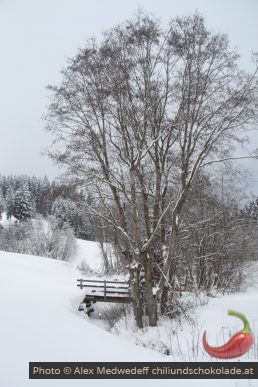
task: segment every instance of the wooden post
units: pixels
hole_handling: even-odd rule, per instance
[[[104,280],[104,297],[106,300],[106,280]]]

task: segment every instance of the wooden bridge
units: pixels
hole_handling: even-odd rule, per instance
[[[128,282],[115,281],[99,280],[95,280],[77,279],[77,286],[81,288],[81,289],[85,289],[84,299],[89,301],[96,302],[104,302],[125,303],[130,303],[132,300],[131,296]]]

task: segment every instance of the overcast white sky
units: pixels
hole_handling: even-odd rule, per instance
[[[251,51],[258,51],[258,0],[94,0],[0,0],[0,143],[0,174],[25,174],[41,176],[45,174],[50,178],[54,178],[58,172],[48,158],[40,155],[42,148],[50,144],[51,138],[44,130],[44,123],[41,118],[46,111],[47,97],[46,85],[58,83],[60,79],[60,71],[66,64],[66,59],[76,54],[78,48],[82,46],[85,40],[92,35],[100,35],[102,31],[116,24],[133,15],[139,7],[160,17],[165,24],[170,17],[186,14],[197,9],[205,16],[208,26],[214,30],[227,33],[230,37],[233,46],[237,46],[242,57],[241,64],[246,68],[250,68]],[[246,164],[255,174],[258,164],[258,160]],[[254,134],[252,146],[258,147],[258,139]],[[254,189],[258,195],[258,182]]]

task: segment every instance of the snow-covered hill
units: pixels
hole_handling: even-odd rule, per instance
[[[96,272],[101,272],[103,264],[103,261],[99,244],[97,242],[89,241],[78,239],[76,239],[76,250],[73,258],[73,262],[79,266],[83,267],[85,263],[85,265]]]
[[[83,380],[51,380],[45,381],[28,379],[29,362],[38,361],[110,361],[114,362],[123,361],[174,361],[168,356],[164,356],[156,352],[136,346],[126,339],[113,335],[94,325],[77,311],[78,305],[82,297],[82,291],[76,287],[76,280],[80,275],[73,264],[51,259],[11,253],[0,252],[0,308],[1,314],[0,327],[0,387],[30,387],[45,386],[51,387],[76,386],[85,386],[89,381]],[[212,333],[214,315],[218,318],[217,329],[224,323],[225,312],[221,313],[224,307],[235,308],[247,314],[251,321],[258,321],[257,310],[257,291],[253,289],[246,295],[241,295],[228,298],[230,305],[226,305],[226,297],[215,301],[200,315],[200,319],[207,327],[208,331]],[[122,382],[124,386],[136,385],[141,386],[156,387],[157,380],[116,380],[91,380],[90,386],[120,386]],[[217,384],[217,380],[176,380],[176,386],[182,387],[213,386]],[[240,380],[242,381],[221,380],[220,385],[224,387],[243,386],[258,386],[257,381]],[[168,386],[175,385],[172,380],[158,380],[159,386]]]
[[[119,360],[132,361],[147,359],[151,361],[159,361],[163,358],[154,352],[137,347],[94,326],[81,317],[77,309],[82,296],[80,289],[75,287],[78,274],[73,265],[56,260],[11,253],[0,252],[0,297],[1,325],[0,334],[1,352],[0,362],[1,372],[0,387],[21,387],[41,385],[42,381],[28,381],[28,369],[29,361],[115,361]],[[57,386],[57,381],[45,381],[48,386],[53,385]],[[77,384],[85,385],[85,381],[76,381]],[[65,385],[65,381],[60,381],[58,385]],[[67,385],[74,383],[70,381]]]

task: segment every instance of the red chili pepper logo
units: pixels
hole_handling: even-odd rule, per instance
[[[214,357],[224,359],[229,359],[238,357],[244,354],[250,349],[254,342],[254,338],[248,321],[244,315],[238,312],[233,311],[229,309],[228,315],[236,316],[242,320],[244,324],[244,328],[239,332],[234,335],[227,343],[222,346],[218,347],[213,347],[208,344],[206,340],[206,331],[204,332],[203,337],[203,346],[207,353]]]

